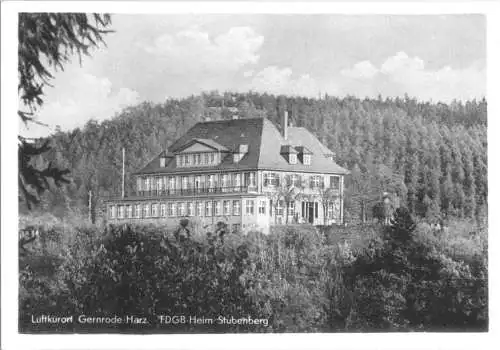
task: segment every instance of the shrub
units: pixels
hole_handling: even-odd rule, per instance
[[[451,253],[450,246],[466,238],[450,231],[446,237],[437,236],[422,225],[416,227],[409,213],[402,209],[397,211],[391,226],[379,233],[373,225],[316,229],[309,227],[305,230],[298,226],[278,227],[271,236],[253,232],[247,235],[226,234],[222,224],[214,234],[200,234],[189,225],[170,231],[160,225],[129,225],[100,227],[89,225],[75,227],[52,225],[53,234],[47,235],[47,239],[65,241],[51,249],[39,248],[20,258],[20,328],[21,332],[58,331],[102,331],[102,325],[95,328],[89,325],[67,328],[31,324],[30,315],[124,315],[147,316],[151,324],[140,329],[131,325],[108,326],[104,331],[187,332],[274,332],[444,330],[486,330],[488,325],[487,260],[485,244],[469,245],[472,249],[465,260]],[[225,316],[267,318],[270,326],[227,326],[190,324],[171,326],[158,324],[158,315]]]
[[[457,329],[462,330],[485,330],[487,326],[486,266],[483,261],[476,260],[476,264],[470,265],[462,261],[457,261],[437,249],[435,245],[426,245],[429,241],[419,240],[415,232],[416,226],[408,211],[402,208],[398,209],[390,227],[385,230],[383,243],[374,241],[356,260],[346,273],[349,287],[355,292],[356,302],[355,316],[352,325],[355,329],[430,330]]]

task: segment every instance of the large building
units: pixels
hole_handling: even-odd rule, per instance
[[[287,113],[283,113],[280,130],[265,118],[209,121],[196,124],[188,132],[136,173],[136,190],[134,195],[111,199],[106,202],[108,222],[131,221],[148,221],[164,222],[168,225],[177,225],[182,217],[211,230],[218,222],[225,222],[233,232],[261,231],[268,234],[271,225],[293,223],[307,223],[315,225],[327,225],[343,222],[343,198],[344,176],[349,172],[334,162],[334,154],[304,127],[289,127]]]

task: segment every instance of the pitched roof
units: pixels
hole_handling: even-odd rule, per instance
[[[159,156],[155,158],[135,174],[174,173],[197,171],[234,170],[251,170],[260,169],[307,172],[318,172],[344,174],[349,172],[332,161],[327,155],[333,153],[325,146],[311,133],[306,128],[289,127],[287,140],[284,140],[281,134],[274,124],[265,118],[253,118],[251,119],[237,119],[202,122],[195,125],[169,147],[169,154],[196,139],[201,140],[206,143],[216,144],[233,152],[237,152],[240,144],[248,144],[248,151],[239,162],[234,163],[232,155],[228,154],[219,165],[210,167],[205,166],[199,167],[176,167],[175,157],[167,161],[166,167],[160,167]],[[312,153],[311,165],[298,164],[290,165],[281,152],[283,146],[304,147]]]

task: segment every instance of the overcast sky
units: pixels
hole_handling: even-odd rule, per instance
[[[89,119],[103,120],[111,117],[123,107],[145,101],[160,102],[169,97],[180,97],[209,90],[256,91],[318,97],[319,93],[339,96],[354,95],[359,97],[402,96],[406,93],[419,99],[448,102],[454,99],[464,100],[483,97],[486,93],[486,23],[483,15],[430,15],[422,16],[342,15],[206,15],[114,15],[112,28],[116,32],[106,36],[107,47],[102,47],[83,61],[81,67],[77,59],[66,67],[65,71],[56,73],[52,88],[46,88],[45,106],[40,113],[40,120],[53,126],[58,125],[65,129],[81,126]],[[47,133],[48,129],[32,127],[25,135],[33,136]]]

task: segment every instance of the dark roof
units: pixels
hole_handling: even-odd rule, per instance
[[[237,119],[202,122],[195,125],[169,147],[169,156],[171,150],[176,150],[196,139],[209,140],[232,151],[237,151],[240,144],[248,144],[248,151],[238,163],[234,163],[232,155],[228,154],[218,166],[209,167],[205,166],[199,167],[184,167],[178,168],[174,158],[167,162],[166,167],[160,167],[159,156],[154,159],[136,174],[171,173],[198,171],[267,169],[274,170],[347,174],[347,170],[334,163],[327,155],[334,153],[326,147],[311,133],[307,129],[299,127],[288,127],[288,139],[284,140],[278,129],[267,118],[254,118],[250,119]],[[282,146],[304,147],[312,153],[311,165],[305,165],[300,163],[292,165],[281,154]]]
[[[295,147],[296,152],[298,152],[300,154],[310,154],[314,153],[310,151],[307,147],[303,146],[297,146],[299,147]]]
[[[283,145],[282,144],[280,153],[283,154],[296,154],[299,152],[291,145]]]

